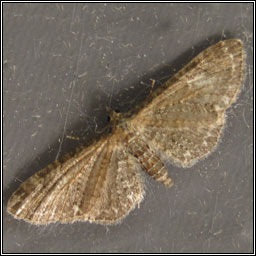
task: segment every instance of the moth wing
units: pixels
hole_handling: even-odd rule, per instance
[[[124,217],[138,204],[142,201],[144,193],[143,185],[138,170],[139,166],[134,160],[126,151],[115,135],[111,135],[101,140],[87,148],[62,164],[57,164],[56,168],[46,168],[38,172],[23,182],[9,200],[8,205],[8,211],[17,218],[25,220],[34,224],[46,224],[54,222],[60,222],[65,223],[77,221],[87,221],[106,224],[117,223]]]
[[[172,78],[164,84],[165,90],[156,97],[144,108],[139,113],[131,122],[131,126],[142,136],[149,141],[152,148],[176,164],[183,167],[190,167],[200,159],[208,155],[217,146],[225,120],[225,111],[235,100],[240,91],[244,76],[245,54],[240,40],[234,40],[230,39],[218,43],[208,48],[197,56]]]

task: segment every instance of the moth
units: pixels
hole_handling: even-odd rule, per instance
[[[219,42],[203,51],[175,75],[171,78],[159,89],[152,93],[144,105],[131,114],[111,112],[110,117],[112,132],[104,136],[98,141],[76,153],[72,156],[68,155],[64,162],[57,161],[33,175],[20,185],[10,198],[7,206],[8,212],[18,219],[22,219],[33,224],[47,224],[56,222],[67,223],[78,221],[86,221],[104,224],[113,224],[118,223],[144,199],[144,186],[141,174],[141,169],[157,181],[169,187],[174,185],[162,160],[167,160],[180,167],[191,167],[199,160],[208,156],[217,146],[224,127],[226,111],[236,99],[240,91],[244,79],[245,61],[245,54],[241,40],[231,39]]]

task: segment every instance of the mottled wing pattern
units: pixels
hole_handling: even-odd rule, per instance
[[[53,222],[60,222],[65,223],[77,221],[87,221],[106,224],[117,223],[143,200],[144,190],[138,169],[142,169],[155,179],[170,187],[173,183],[161,159],[165,158],[182,167],[192,166],[196,161],[205,157],[214,150],[219,140],[225,120],[225,111],[235,100],[240,90],[244,75],[245,57],[240,40],[227,40],[210,47],[201,53],[172,78],[165,83],[162,92],[157,91],[150,102],[134,116],[126,118],[114,112],[111,116],[113,123],[113,134],[105,137],[71,157],[69,156],[64,163],[57,162],[40,171],[24,182],[10,198],[8,204],[8,211],[17,218],[25,220],[34,224],[47,224]]]
[[[133,157],[126,152],[116,135],[111,135],[87,148],[62,164],[56,162],[55,166],[50,166],[36,173],[23,183],[12,196],[8,203],[8,211],[17,218],[23,219],[34,224],[47,224],[53,222],[60,222],[64,223],[78,221],[87,221],[106,224],[117,223],[124,217],[138,204],[142,201],[144,193],[143,185],[138,170],[140,167]]]
[[[218,43],[210,47],[201,53],[164,85],[167,89],[153,99],[151,103],[140,111],[138,115],[131,120],[131,125],[149,144],[156,152],[180,166],[185,167],[190,167],[200,159],[206,157],[209,153],[213,151],[217,144],[225,121],[225,111],[235,100],[240,90],[244,75],[245,57],[241,41],[229,39]]]

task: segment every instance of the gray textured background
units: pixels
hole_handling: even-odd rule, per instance
[[[3,171],[4,183],[3,231],[4,252],[152,252],[253,252],[253,207],[253,148],[252,143],[253,121],[252,87],[253,19],[253,4],[239,4],[167,4],[134,4],[98,4],[94,3],[82,4],[20,4],[4,3],[3,9],[4,99],[4,167]],[[228,112],[227,126],[222,140],[216,152],[190,169],[182,169],[168,164],[169,172],[175,183],[174,187],[167,189],[150,178],[146,179],[147,194],[139,209],[135,209],[120,225],[107,227],[88,223],[77,223],[70,225],[55,224],[41,227],[37,227],[15,219],[6,213],[6,203],[12,192],[28,177],[51,162],[58,156],[66,153],[82,142],[67,139],[66,135],[91,137],[100,132],[106,121],[105,105],[124,111],[140,101],[149,91],[151,82],[150,78],[163,81],[202,50],[220,40],[226,38],[240,38],[244,43],[247,54],[247,74],[243,90],[238,100]]]

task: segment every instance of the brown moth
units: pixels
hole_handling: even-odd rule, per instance
[[[119,222],[144,199],[144,188],[140,173],[141,169],[158,181],[171,188],[173,184],[162,161],[166,159],[178,166],[185,167],[191,167],[199,160],[204,158],[215,149],[221,136],[225,121],[225,112],[236,99],[240,91],[244,77],[245,61],[245,55],[241,41],[236,39],[221,41],[205,50],[201,53],[151,95],[143,106],[137,109],[132,114],[121,114],[111,111],[111,118],[112,132],[91,145],[72,156],[67,156],[64,162],[57,161],[28,178],[12,195],[8,203],[8,212],[16,218],[25,220],[33,224],[46,224],[55,222],[68,223],[79,221],[86,221],[104,224],[113,224]]]

